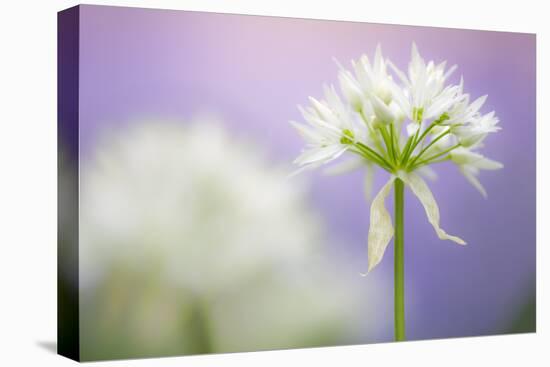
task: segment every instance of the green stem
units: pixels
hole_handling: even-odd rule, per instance
[[[401,155],[401,153],[399,143],[399,135],[396,133],[395,128],[393,122],[390,126],[390,130],[391,134],[390,135],[394,138],[392,143],[393,143],[395,150],[395,155],[397,159],[396,159],[398,164],[399,163]]]
[[[409,167],[408,171],[413,171],[418,168],[424,165],[430,164],[430,165],[443,162],[450,160],[451,157],[447,155],[441,158],[428,161],[430,162],[424,161],[420,161],[422,162],[417,163],[410,168]]]
[[[406,152],[404,152],[403,157],[401,161],[402,164],[407,162],[407,161],[413,152],[416,146],[419,133],[420,129],[420,125],[414,135],[408,139]]]
[[[394,187],[395,195],[394,202],[395,208],[394,219],[395,225],[394,248],[394,311],[395,341],[405,341],[405,316],[404,293],[404,184],[402,180],[398,178],[394,180]]]
[[[402,153],[400,159],[400,164],[402,165],[404,164],[408,154],[409,150],[414,138],[413,136],[412,136],[408,138]]]
[[[421,121],[417,122],[419,123],[419,127],[415,134],[415,136],[413,140],[413,142],[407,156],[404,157],[404,161],[406,162],[414,151],[417,146],[419,143],[424,141],[424,139],[429,132],[436,126],[449,119],[449,117],[447,113],[443,113],[438,119],[433,121],[423,133],[418,138],[418,134],[420,130],[421,126]]]
[[[439,120],[435,120],[437,121],[432,122],[424,132],[418,137],[418,133],[421,127],[421,124],[419,127],[415,135],[416,137],[414,142],[412,145],[411,149],[411,153],[413,152],[416,147],[426,136],[431,130],[434,127],[439,123]]]
[[[386,169],[391,172],[392,168],[392,165],[384,158],[373,150],[364,144],[360,142],[355,142],[355,146],[368,155],[372,156],[370,157],[375,157],[374,161],[378,161],[379,164]]]
[[[428,158],[424,159],[412,166],[409,170],[412,170],[416,168],[421,165],[433,162],[436,159],[450,152],[460,146],[460,144],[457,144],[437,154],[433,155]]]
[[[365,159],[370,160],[371,160],[389,173],[393,173],[393,171],[391,167],[386,165],[385,163],[380,160],[375,156],[373,156],[370,152],[360,148],[359,146],[355,146],[354,148],[350,149],[350,152],[354,153]]]
[[[421,158],[424,153],[432,146],[438,141],[447,135],[450,134],[450,129],[449,129],[444,132],[431,141],[429,145],[428,145],[420,151],[420,153],[411,161],[410,165],[413,166],[416,161],[420,158]]]
[[[194,337],[190,346],[189,347],[193,354],[206,354],[214,352],[215,348],[213,342],[210,321],[208,314],[209,310],[205,301],[197,298],[191,308],[191,314],[189,320],[189,324],[185,326],[192,331]]]
[[[388,158],[393,162],[395,162],[395,158],[392,146],[391,138],[388,134],[386,130],[385,126],[380,126],[380,128],[379,129],[383,139],[386,147],[386,151],[388,155]]]

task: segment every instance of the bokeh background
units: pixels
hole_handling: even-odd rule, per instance
[[[382,342],[393,340],[392,246],[379,267],[366,278],[358,274],[366,270],[369,205],[363,196],[364,172],[331,177],[312,171],[289,181],[286,176],[304,143],[287,122],[301,119],[296,104],[306,104],[308,96],[320,97],[323,83],[337,83],[335,58],[345,65],[365,52],[370,56],[379,42],[385,55],[403,69],[407,65],[413,40],[425,58],[459,65],[452,81],[464,76],[466,90],[474,97],[489,94],[484,111],[496,110],[503,130],[487,139],[484,154],[505,164],[502,171],[483,172],[480,178],[490,194],[486,200],[449,164],[436,167],[439,179],[430,186],[441,208],[442,227],[468,241],[466,248],[438,239],[415,196],[405,194],[405,256],[407,337],[411,340],[535,331],[535,35],[527,34],[144,9],[80,6],[80,102],[79,149],[81,170],[80,257],[80,289],[81,351],[83,360]],[[241,266],[219,267],[235,248],[248,270],[234,282],[227,281]],[[244,220],[233,214],[241,205],[256,204],[264,197],[276,198],[271,204],[253,205]],[[208,207],[211,195],[203,189],[206,181],[220,198]],[[388,178],[381,173],[376,177],[375,190]],[[200,226],[201,230],[181,232],[179,223],[190,228]],[[145,230],[142,223],[162,223]],[[177,221],[167,228],[165,221]]]

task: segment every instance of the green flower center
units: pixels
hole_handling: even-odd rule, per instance
[[[414,107],[413,109],[412,116],[413,120],[417,122],[421,122],[423,118],[423,114],[424,110],[423,108],[418,108]]]
[[[352,131],[348,129],[344,129],[343,131],[343,135],[340,140],[340,143],[346,145],[353,144],[354,140],[354,135]]]

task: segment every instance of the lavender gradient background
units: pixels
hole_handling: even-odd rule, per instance
[[[440,205],[443,228],[466,239],[469,244],[465,248],[437,238],[416,198],[408,192],[406,199],[406,270],[408,339],[494,334],[507,331],[525,302],[534,297],[535,287],[535,35],[524,34],[236,15],[107,7],[81,6],[80,91],[80,154],[85,158],[93,148],[99,133],[116,125],[144,117],[188,119],[201,112],[215,111],[235,133],[251,137],[266,148],[274,162],[289,164],[304,144],[287,121],[300,119],[296,104],[307,104],[307,96],[320,96],[322,83],[336,83],[337,69],[333,57],[345,64],[364,53],[372,55],[377,43],[381,43],[384,54],[404,69],[409,59],[411,42],[415,41],[425,59],[446,60],[459,66],[454,81],[464,74],[466,89],[473,97],[489,94],[484,111],[496,110],[504,130],[487,139],[485,154],[504,163],[504,170],[482,173],[481,180],[490,194],[485,201],[450,164],[436,167],[441,178],[430,186]],[[366,269],[366,235],[368,227],[368,206],[362,196],[363,177],[361,172],[335,177],[327,177],[318,172],[306,174],[311,183],[311,201],[325,219],[335,246],[341,251],[356,258],[351,270],[358,273]],[[377,272],[392,277],[393,251],[391,246]],[[380,310],[380,318],[392,318],[392,309]],[[375,184],[377,190],[387,177],[379,175]],[[378,341],[390,340],[392,330],[388,330]]]

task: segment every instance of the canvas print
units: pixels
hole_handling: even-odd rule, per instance
[[[254,351],[535,332],[535,111],[535,34],[530,34],[165,10],[81,5],[58,13],[58,181],[59,185],[58,298],[58,351],[63,355],[81,361]]]

